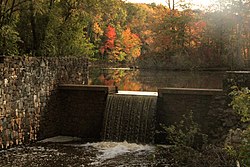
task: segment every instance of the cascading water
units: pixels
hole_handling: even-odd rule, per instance
[[[156,96],[127,95],[118,94],[114,94],[108,96],[105,112],[104,120],[103,139],[107,141],[125,141],[139,143],[154,143],[155,123],[155,117],[157,98]]]

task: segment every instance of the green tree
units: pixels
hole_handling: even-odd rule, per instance
[[[20,6],[28,2],[30,0],[1,0],[0,3],[0,27],[4,26],[5,25],[10,25],[12,23],[16,21],[17,13],[20,9]]]
[[[0,28],[0,55],[7,55],[5,56],[17,55],[19,54],[18,49],[18,43],[22,42],[19,36],[18,32],[16,32],[14,28],[11,26],[5,25]]]
[[[16,24],[18,20],[18,13],[20,10],[20,6],[25,3],[27,3],[28,0],[1,0],[0,3],[0,54],[3,55],[15,55],[19,54],[19,49],[18,45],[23,43],[21,41],[21,40],[19,36],[19,33],[16,28],[17,28],[17,24]]]
[[[49,14],[49,20],[44,41],[41,49],[42,55],[59,56],[92,56],[94,52],[93,48],[93,44],[91,44],[89,38],[87,38],[87,33],[84,28],[87,27],[88,19],[86,15],[84,10],[82,9],[83,1],[73,1],[67,0],[69,1],[63,1],[56,3]]]

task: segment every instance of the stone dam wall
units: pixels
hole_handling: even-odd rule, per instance
[[[203,89],[181,88],[166,88],[158,90],[158,107],[156,117],[157,117],[157,121],[156,127],[157,131],[155,137],[156,143],[166,143],[165,139],[166,135],[162,130],[162,125],[168,126],[177,124],[183,119],[183,115],[187,116],[191,111],[193,115],[193,121],[197,123],[200,129],[203,134],[207,135],[208,143],[215,144],[223,144],[227,136],[230,129],[234,129],[245,126],[240,120],[240,116],[236,114],[230,106],[231,99],[228,95],[232,90],[231,86],[246,87],[250,88],[250,71],[227,71],[223,79],[223,89]]]
[[[59,99],[60,109],[59,107],[60,113],[60,122],[58,127],[60,127],[59,131],[58,131],[60,135],[67,136],[76,136],[81,138],[86,141],[100,141],[101,137],[105,108],[108,94],[112,94],[117,92],[116,87],[98,86],[91,86],[77,85],[66,84],[62,85],[59,85]]]
[[[183,115],[187,116],[191,111],[193,114],[193,119],[198,125],[201,131],[200,132],[208,136],[208,142],[212,144],[221,144],[227,136],[229,130],[241,126],[240,117],[228,106],[230,99],[228,95],[227,89],[203,89],[181,88],[163,88],[158,90],[158,98],[156,116],[156,127],[155,142],[162,144],[166,143],[166,135],[162,130],[161,125],[169,126],[179,122],[183,119]],[[76,85],[61,85],[59,88],[60,97],[62,106],[67,106],[60,110],[62,114],[61,119],[62,120],[60,134],[62,135],[77,136],[89,141],[97,141],[101,139],[101,137],[103,126],[103,117],[107,100],[107,95],[110,93],[116,93],[117,90],[113,87],[108,87]],[[237,84],[237,74],[227,73],[224,84],[225,86],[230,87],[232,79]],[[241,84],[241,86],[249,86],[245,85]],[[227,77],[233,77],[230,79]]]
[[[189,118],[190,113],[192,113],[192,118],[194,122],[198,124],[198,128],[200,129],[200,133],[207,135],[207,142],[215,144],[221,142],[225,139],[230,128],[237,127],[240,121],[240,119],[232,110],[228,105],[227,101],[228,97],[222,89],[202,89],[180,88],[168,88],[164,89],[159,89],[158,105],[157,118],[157,125],[158,133],[156,133],[156,141],[159,143],[166,143],[166,135],[162,129],[161,125],[168,127],[172,125],[177,125],[186,118]],[[182,117],[185,115],[185,118]]]
[[[6,57],[4,60],[0,58],[0,148],[8,148],[14,145],[29,143],[37,140],[60,135],[66,135],[80,137],[87,141],[96,141],[101,140],[101,135],[103,127],[103,117],[108,93],[117,93],[116,87],[98,86],[91,86],[83,85],[88,83],[88,68],[87,60],[83,58],[46,58],[42,57],[38,58],[26,57]],[[208,134],[210,143],[216,143],[224,139],[229,129],[239,126],[239,119],[228,105],[229,99],[227,95],[231,85],[249,86],[249,72],[228,72],[224,82],[224,88],[214,90],[208,89],[185,89],[171,88],[159,89],[158,94],[158,101],[156,117],[156,129],[160,132],[160,124],[171,125],[181,120],[183,114],[193,112],[194,119],[199,125],[203,133]],[[155,138],[156,143],[165,143],[164,133],[156,133]]]
[[[49,58],[41,57],[2,57],[0,63],[0,148],[7,148],[11,146],[34,141],[41,138],[57,135],[58,131],[59,115],[58,97],[57,95],[58,89],[57,88],[59,84],[83,84],[87,82],[87,60],[84,58],[58,58],[54,57]]]

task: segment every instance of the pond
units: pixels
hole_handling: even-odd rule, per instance
[[[225,72],[215,71],[217,72],[197,71],[178,71],[156,70],[143,70],[124,68],[120,69],[116,68],[106,69],[96,68],[92,68],[89,73],[89,77],[88,84],[91,85],[98,85],[117,86],[118,90],[131,91],[156,91],[160,88],[170,87],[181,88],[193,88],[222,89],[222,83]]]

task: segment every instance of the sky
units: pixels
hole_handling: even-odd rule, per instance
[[[157,4],[161,4],[166,5],[166,0],[127,0],[127,2],[143,3],[151,3],[155,2]],[[194,4],[196,5],[194,6],[201,6],[205,7],[209,6],[212,2],[212,0],[186,0],[193,3]],[[176,0],[177,3],[178,0]]]

